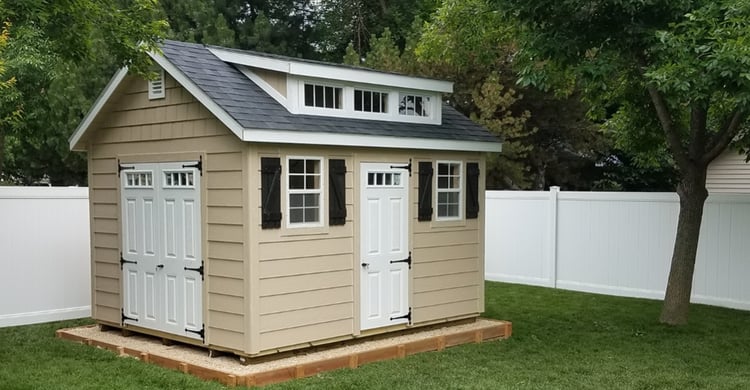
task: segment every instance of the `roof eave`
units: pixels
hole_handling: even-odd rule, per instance
[[[129,71],[127,67],[123,67],[116,72],[110,80],[104,89],[78,126],[69,139],[69,147],[71,151],[86,151],[86,148],[79,143],[104,106],[109,100],[114,92],[119,86]]]
[[[502,151],[502,143],[489,141],[475,141],[427,138],[401,137],[354,134],[348,134],[317,132],[305,132],[280,130],[246,129],[243,133],[242,140],[248,142],[289,144],[320,145],[356,147],[368,147],[402,149],[413,149],[451,151],[486,152],[493,152],[498,153]]]

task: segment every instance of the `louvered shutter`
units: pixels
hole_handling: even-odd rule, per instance
[[[432,204],[432,188],[433,168],[431,162],[419,162],[418,204],[418,221],[431,221],[433,211]]]
[[[281,167],[279,158],[273,158],[263,157],[261,160],[261,191],[262,213],[262,228],[267,229],[280,228],[282,215],[280,208],[280,195]]]
[[[474,219],[478,217],[479,209],[479,163],[467,163],[467,181],[466,188],[467,186],[466,205],[466,219]]]
[[[329,162],[329,225],[345,225],[347,213],[346,209],[345,186],[345,179],[346,171],[345,160],[339,159],[331,159]]]

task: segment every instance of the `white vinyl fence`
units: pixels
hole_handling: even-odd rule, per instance
[[[486,192],[486,279],[614,295],[663,299],[669,270],[679,208],[678,196],[671,193],[560,192],[554,186],[549,192],[491,191]],[[750,195],[716,195],[709,196],[705,208],[693,285],[692,302],[750,310]]]
[[[88,188],[32,187],[0,187],[0,327],[85,317],[90,316],[90,268]]]

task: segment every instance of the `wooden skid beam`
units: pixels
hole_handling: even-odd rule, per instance
[[[253,387],[282,382],[294,379],[312,376],[323,372],[346,368],[353,369],[368,363],[399,358],[430,351],[440,351],[448,347],[470,343],[480,343],[484,341],[509,338],[512,333],[512,323],[505,321],[493,321],[493,324],[477,329],[447,334],[400,344],[292,366],[273,369],[263,372],[240,376],[207,367],[190,364],[164,356],[143,352],[135,349],[78,336],[63,329],[56,332],[58,338],[98,347],[114,352],[121,356],[131,356],[146,362],[195,376],[205,380],[214,380],[231,387],[240,386]]]

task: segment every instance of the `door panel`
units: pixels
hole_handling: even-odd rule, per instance
[[[199,270],[202,265],[200,219],[200,174],[196,168],[185,168],[186,163],[160,163],[156,164],[135,164],[132,170],[123,171],[121,184],[123,227],[123,257],[125,261],[123,269],[123,307],[127,323],[188,337],[201,338],[196,332],[203,329],[202,310],[202,277]]]
[[[392,164],[362,163],[361,168],[361,203],[363,207],[361,213],[362,261],[361,274],[361,326],[362,330],[408,322],[407,318],[394,318],[408,314],[408,264],[397,262],[408,258],[408,172],[401,168],[392,168]]]

